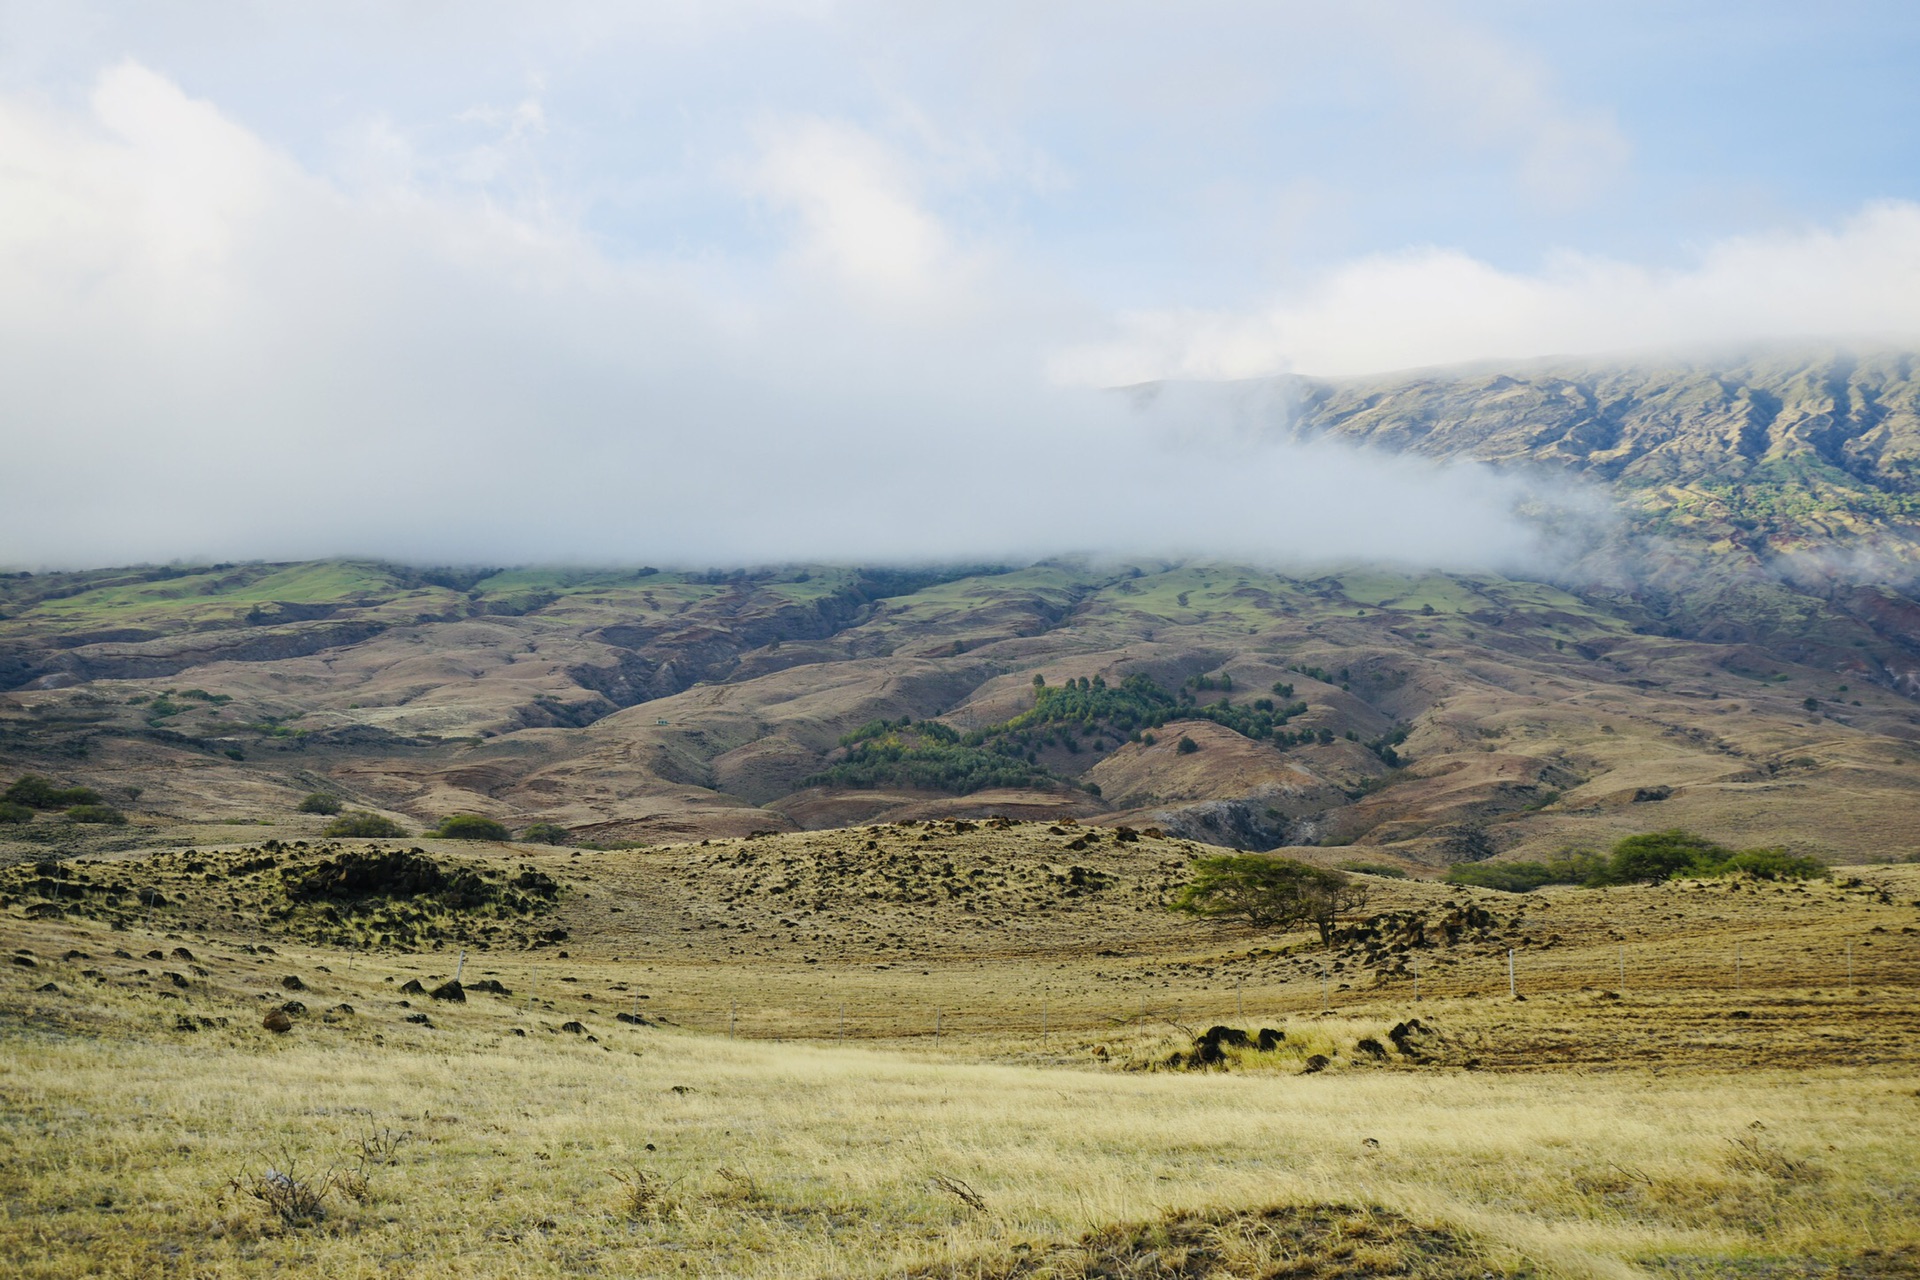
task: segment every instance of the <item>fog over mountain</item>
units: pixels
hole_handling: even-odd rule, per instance
[[[1392,457],[1393,436],[1292,431],[1287,406],[1228,391],[1140,397],[1109,389],[1167,379],[1343,378],[1414,365],[1847,334],[1897,345],[1920,333],[1920,205],[1885,184],[1766,225],[1700,223],[1681,244],[1644,208],[1602,234],[1591,220],[1656,144],[1570,70],[1469,9],[1398,26],[1384,17],[1244,13],[1248,38],[1369,51],[1408,73],[1369,117],[1344,124],[1358,150],[1386,158],[1415,120],[1454,126],[1435,153],[1496,169],[1479,225],[1375,226],[1343,246],[1311,200],[1272,224],[1286,166],[1262,158],[1247,178],[1275,185],[1220,225],[1166,203],[1248,163],[1209,134],[1235,109],[1287,136],[1329,84],[1307,75],[1289,100],[1238,80],[1258,59],[1211,39],[1163,52],[1176,65],[1151,116],[1121,91],[1127,77],[1063,73],[1058,12],[994,39],[986,18],[940,17],[944,43],[901,42],[896,63],[815,50],[857,87],[837,102],[816,84],[754,79],[779,40],[883,39],[891,21],[870,9],[732,11],[632,21],[586,4],[538,32],[504,10],[477,15],[473,47],[526,49],[521,79],[484,59],[447,68],[445,85],[408,76],[432,42],[420,26],[358,13],[342,19],[363,41],[299,41],[293,29],[156,25],[107,5],[82,22],[34,5],[15,10],[16,55],[0,65],[0,425],[22,484],[0,511],[0,559],[19,567],[352,554],[457,562],[730,563],[1018,559],[1063,552],[1230,555],[1286,564],[1376,558],[1444,568],[1537,569],[1563,563],[1569,513],[1605,510],[1595,486],[1477,457]],[[1383,209],[1401,181],[1305,148],[1297,164]],[[1132,16],[1087,36],[1123,68],[1152,44]],[[285,77],[280,95],[236,72],[244,52]],[[1112,147],[1152,119],[1166,134],[1138,157]],[[1422,63],[1437,49],[1476,75],[1471,91]],[[1116,131],[1095,135],[1070,123],[1077,109],[1112,111]],[[1561,510],[1552,546],[1518,508]]]

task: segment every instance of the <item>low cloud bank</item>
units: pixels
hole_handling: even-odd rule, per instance
[[[1280,561],[1380,558],[1457,568],[1523,566],[1540,552],[1515,510],[1524,487],[1490,472],[1286,444],[1237,428],[1216,405],[1144,408],[1123,396],[1049,380],[1042,356],[1059,333],[1092,332],[1097,319],[977,247],[961,246],[912,206],[910,190],[871,144],[823,122],[769,131],[763,163],[742,172],[745,196],[793,219],[792,251],[774,268],[749,275],[722,261],[615,262],[571,230],[396,186],[352,195],[318,178],[156,74],[130,63],[103,76],[84,119],[0,102],[0,139],[15,174],[0,191],[0,369],[15,490],[0,515],[0,555],[17,564],[52,567],[178,557],[275,558],[354,552],[426,560],[726,562],[999,558],[1077,551],[1228,554]]]
[[[1337,376],[1495,359],[1754,344],[1827,337],[1905,344],[1920,340],[1920,204],[1887,200],[1867,207],[1835,229],[1815,228],[1733,238],[1709,245],[1688,266],[1661,270],[1588,255],[1564,253],[1537,272],[1505,271],[1456,251],[1431,247],[1350,262],[1304,292],[1245,312],[1154,310],[1123,316],[1108,339],[1077,346],[1055,357],[1056,374],[1068,381],[1114,383],[1165,377],[1246,378],[1285,372]]]
[[[1015,255],[954,233],[917,202],[910,166],[852,126],[814,118],[771,123],[735,176],[740,199],[791,233],[785,252],[769,264],[704,254],[618,259],[566,221],[395,182],[350,191],[323,179],[156,73],[129,62],[103,75],[84,112],[0,99],[0,375],[12,490],[0,513],[0,560],[35,568],[185,558],[291,558],[343,553],[438,561],[726,563],[1004,559],[1072,552],[1227,555],[1289,565],[1375,559],[1442,568],[1529,570],[1557,555],[1524,512],[1545,502],[1584,521],[1604,504],[1568,485],[1290,441],[1273,428],[1285,407],[1225,391],[1138,398],[1102,388],[1149,378],[1345,370],[1625,343],[1772,334],[1798,306],[1807,328],[1901,328],[1920,304],[1920,208],[1881,205],[1838,232],[1723,245],[1689,275],[1571,259],[1538,277],[1513,276],[1442,251],[1358,262],[1310,294],[1258,316],[1140,316],[1120,326]]]

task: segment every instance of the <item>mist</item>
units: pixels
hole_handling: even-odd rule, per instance
[[[317,177],[155,73],[128,63],[102,77],[84,121],[6,106],[0,124],[21,180],[0,195],[0,362],[16,486],[0,520],[5,559],[28,566],[361,554],[429,561],[726,563],[1002,559],[1070,552],[1227,555],[1294,562],[1385,558],[1449,568],[1522,567],[1544,553],[1516,511],[1528,487],[1480,467],[1445,467],[1286,442],[1218,399],[1179,396],[1161,404],[1050,378],[1045,357],[1063,334],[1095,332],[1102,318],[1040,277],[952,240],[913,205],[863,138],[816,122],[770,140],[756,196],[793,214],[793,241],[773,265],[750,273],[727,261],[618,261],[570,230],[404,189],[353,195]]]
[[[1705,342],[1860,315],[1881,329],[1920,328],[1920,207],[1880,203],[1839,228],[1709,246],[1697,267],[1654,270],[1558,259],[1531,275],[1439,251],[1341,261],[1263,312],[1118,309],[1031,241],[946,215],[930,196],[926,157],[845,117],[768,113],[708,169],[736,218],[760,227],[760,249],[686,242],[650,251],[597,233],[556,186],[507,202],[493,188],[422,179],[402,140],[373,127],[358,139],[353,180],[297,157],[153,68],[126,60],[99,72],[82,102],[0,93],[0,363],[11,492],[0,512],[0,561],[20,567],[361,555],[430,562],[724,564],[1018,560],[1065,553],[1229,557],[1296,566],[1371,560],[1442,569],[1540,572],[1566,562],[1607,518],[1605,497],[1569,480],[1370,453],[1289,437],[1284,399],[1232,387],[1112,388],[1158,380],[1385,369],[1433,358],[1491,358],[1641,339]],[[542,109],[534,99],[492,121],[504,149],[540,132]]]

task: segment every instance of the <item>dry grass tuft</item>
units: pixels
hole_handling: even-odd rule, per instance
[[[1110,1226],[1086,1233],[1076,1242],[1039,1251],[1019,1246],[1008,1256],[910,1272],[910,1280],[1091,1280],[1350,1280],[1378,1276],[1416,1277],[1420,1280],[1482,1280],[1513,1273],[1492,1264],[1453,1233],[1420,1227],[1403,1217],[1380,1209],[1321,1204],[1224,1213],[1170,1212],[1156,1222]]]

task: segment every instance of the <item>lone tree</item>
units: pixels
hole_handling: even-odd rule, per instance
[[[1710,840],[1685,830],[1673,829],[1624,838],[1615,844],[1605,878],[1616,884],[1635,883],[1658,884],[1690,871],[1705,873],[1731,856],[1732,851]]]
[[[1315,925],[1324,944],[1330,942],[1339,916],[1364,906],[1369,888],[1340,872],[1273,855],[1235,854],[1199,858],[1194,864],[1193,877],[1172,903],[1175,909],[1206,916],[1241,916],[1257,928],[1288,928],[1311,922]]]

